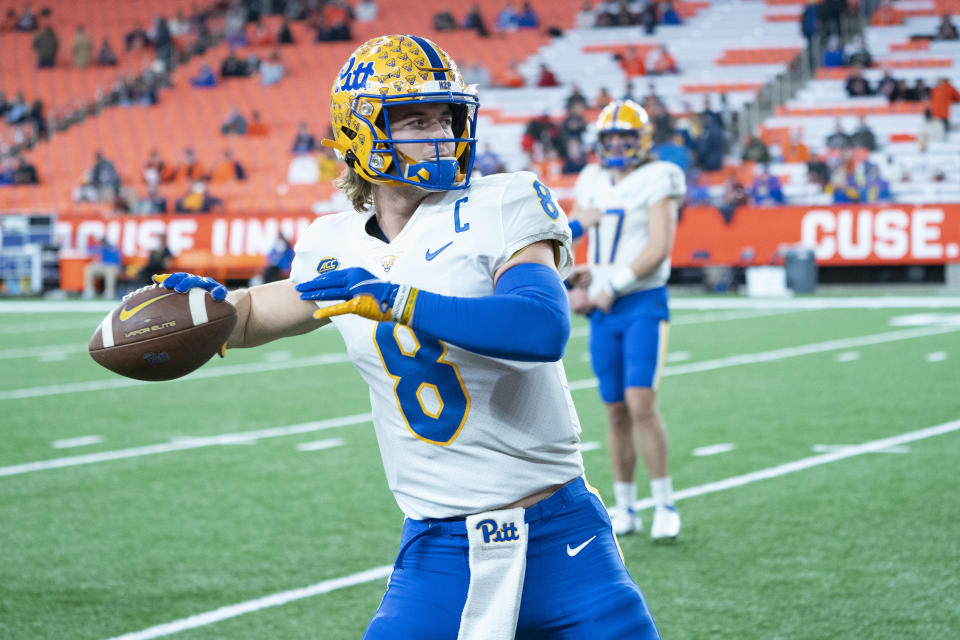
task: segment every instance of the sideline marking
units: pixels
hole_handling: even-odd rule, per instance
[[[331,353],[312,357],[287,360],[279,362],[265,362],[234,365],[226,365],[196,371],[183,378],[160,383],[121,378],[6,390],[0,391],[0,401],[72,393],[105,390],[149,384],[174,384],[179,382],[251,373],[256,373],[293,368],[351,362],[347,353]],[[741,354],[717,359],[665,367],[663,375],[678,375],[740,365],[774,361],[796,356],[935,335],[960,331],[960,326],[939,326],[935,327],[920,327],[851,338],[844,338],[750,354]],[[572,382],[569,387],[572,391],[597,386],[595,379]]]
[[[833,444],[835,445],[819,444],[813,444],[812,451],[820,453],[826,453],[845,450],[856,445]],[[903,445],[905,446],[893,446],[873,452],[876,453],[893,453],[902,454],[910,452],[910,447]]]
[[[926,362],[941,362],[947,360],[947,353],[943,351],[934,352],[928,353],[925,357]]]
[[[665,367],[663,376],[681,375],[755,363],[775,361],[786,358],[869,344],[877,344],[943,333],[960,331],[960,327],[925,327],[824,342],[758,353],[736,355],[712,360]],[[88,464],[105,461],[208,446],[219,444],[239,444],[265,437],[274,437],[302,432],[295,430],[303,425],[294,425],[263,430],[195,438],[176,438],[170,442],[116,451],[111,451],[81,456],[26,463],[0,468],[0,477],[34,471]],[[574,391],[595,388],[598,384],[595,378],[569,382],[569,390]],[[240,367],[283,368],[289,362],[270,365],[234,365]],[[340,420],[352,420],[358,416],[347,416],[309,424],[318,424]],[[140,381],[122,379],[117,382],[128,382],[132,384],[148,384]],[[366,421],[370,420],[370,414],[358,414],[366,417]],[[196,377],[199,371],[187,377]],[[0,400],[5,398],[0,391]],[[311,366],[306,363],[297,366]],[[215,374],[220,368],[212,370]],[[346,353],[341,357],[347,359]]]
[[[735,449],[735,445],[732,443],[719,443],[717,444],[695,448],[691,453],[695,456],[702,457],[715,455],[731,451]]]
[[[30,472],[83,465],[115,460],[221,445],[249,444],[259,439],[314,432],[321,430],[370,422],[373,414],[364,413],[318,421],[233,434],[225,434],[217,436],[176,438],[169,442],[139,447],[74,456],[0,467],[0,477],[16,475]]]
[[[342,438],[333,438],[331,439],[326,439],[301,443],[296,446],[298,451],[311,451],[322,450],[342,446],[346,443]]]
[[[339,578],[322,582],[306,587],[278,593],[236,604],[112,638],[109,640],[148,640],[211,624],[219,621],[297,600],[382,578],[390,574],[392,568],[385,565]],[[843,450],[806,458],[769,468],[682,490],[674,493],[675,501],[718,492],[773,478],[852,457],[951,432],[960,429],[960,419],[918,430],[853,446]],[[652,498],[636,502],[635,508],[642,509],[653,507]]]
[[[58,449],[80,447],[99,443],[103,441],[102,437],[98,435],[86,435],[77,437],[52,441],[51,446]]]
[[[580,448],[581,452],[587,452],[602,449],[602,444],[598,441],[588,441],[582,442]]]
[[[860,353],[857,351],[845,351],[837,354],[836,358],[836,362],[841,363],[852,362],[860,360]]]

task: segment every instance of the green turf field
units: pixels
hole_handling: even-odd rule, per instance
[[[372,428],[366,388],[347,360],[338,334],[331,329],[250,350],[235,350],[181,381],[135,385],[96,366],[84,348],[102,313],[0,313],[0,638],[152,638],[174,633],[181,638],[358,638],[379,602],[396,548],[402,517],[387,489]],[[899,309],[675,311],[661,401],[670,436],[672,474],[684,527],[678,542],[654,545],[645,534],[621,539],[629,569],[643,591],[665,639],[960,638],[960,479],[960,337],[960,309]],[[578,319],[564,360],[583,428],[588,479],[611,499],[604,415],[586,356],[586,326]],[[727,452],[696,456],[698,448],[729,443]],[[896,436],[901,439],[859,449],[837,449]],[[737,482],[710,484],[766,470]]]

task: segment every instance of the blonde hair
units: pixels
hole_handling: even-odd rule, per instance
[[[350,201],[355,211],[360,212],[364,212],[368,210],[373,203],[373,184],[362,178],[355,170],[348,166],[334,184]]]

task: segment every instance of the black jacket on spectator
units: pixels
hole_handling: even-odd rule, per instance
[[[851,142],[854,147],[859,148],[864,148],[870,151],[873,151],[877,149],[876,139],[874,134],[870,128],[866,126],[862,126],[855,131],[851,137]]]

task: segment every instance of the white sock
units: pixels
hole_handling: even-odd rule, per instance
[[[635,482],[614,482],[614,495],[617,507],[628,507],[632,509],[637,500],[637,490]]]
[[[654,503],[654,507],[673,506],[672,487],[671,477],[667,476],[650,480],[651,493]]]

